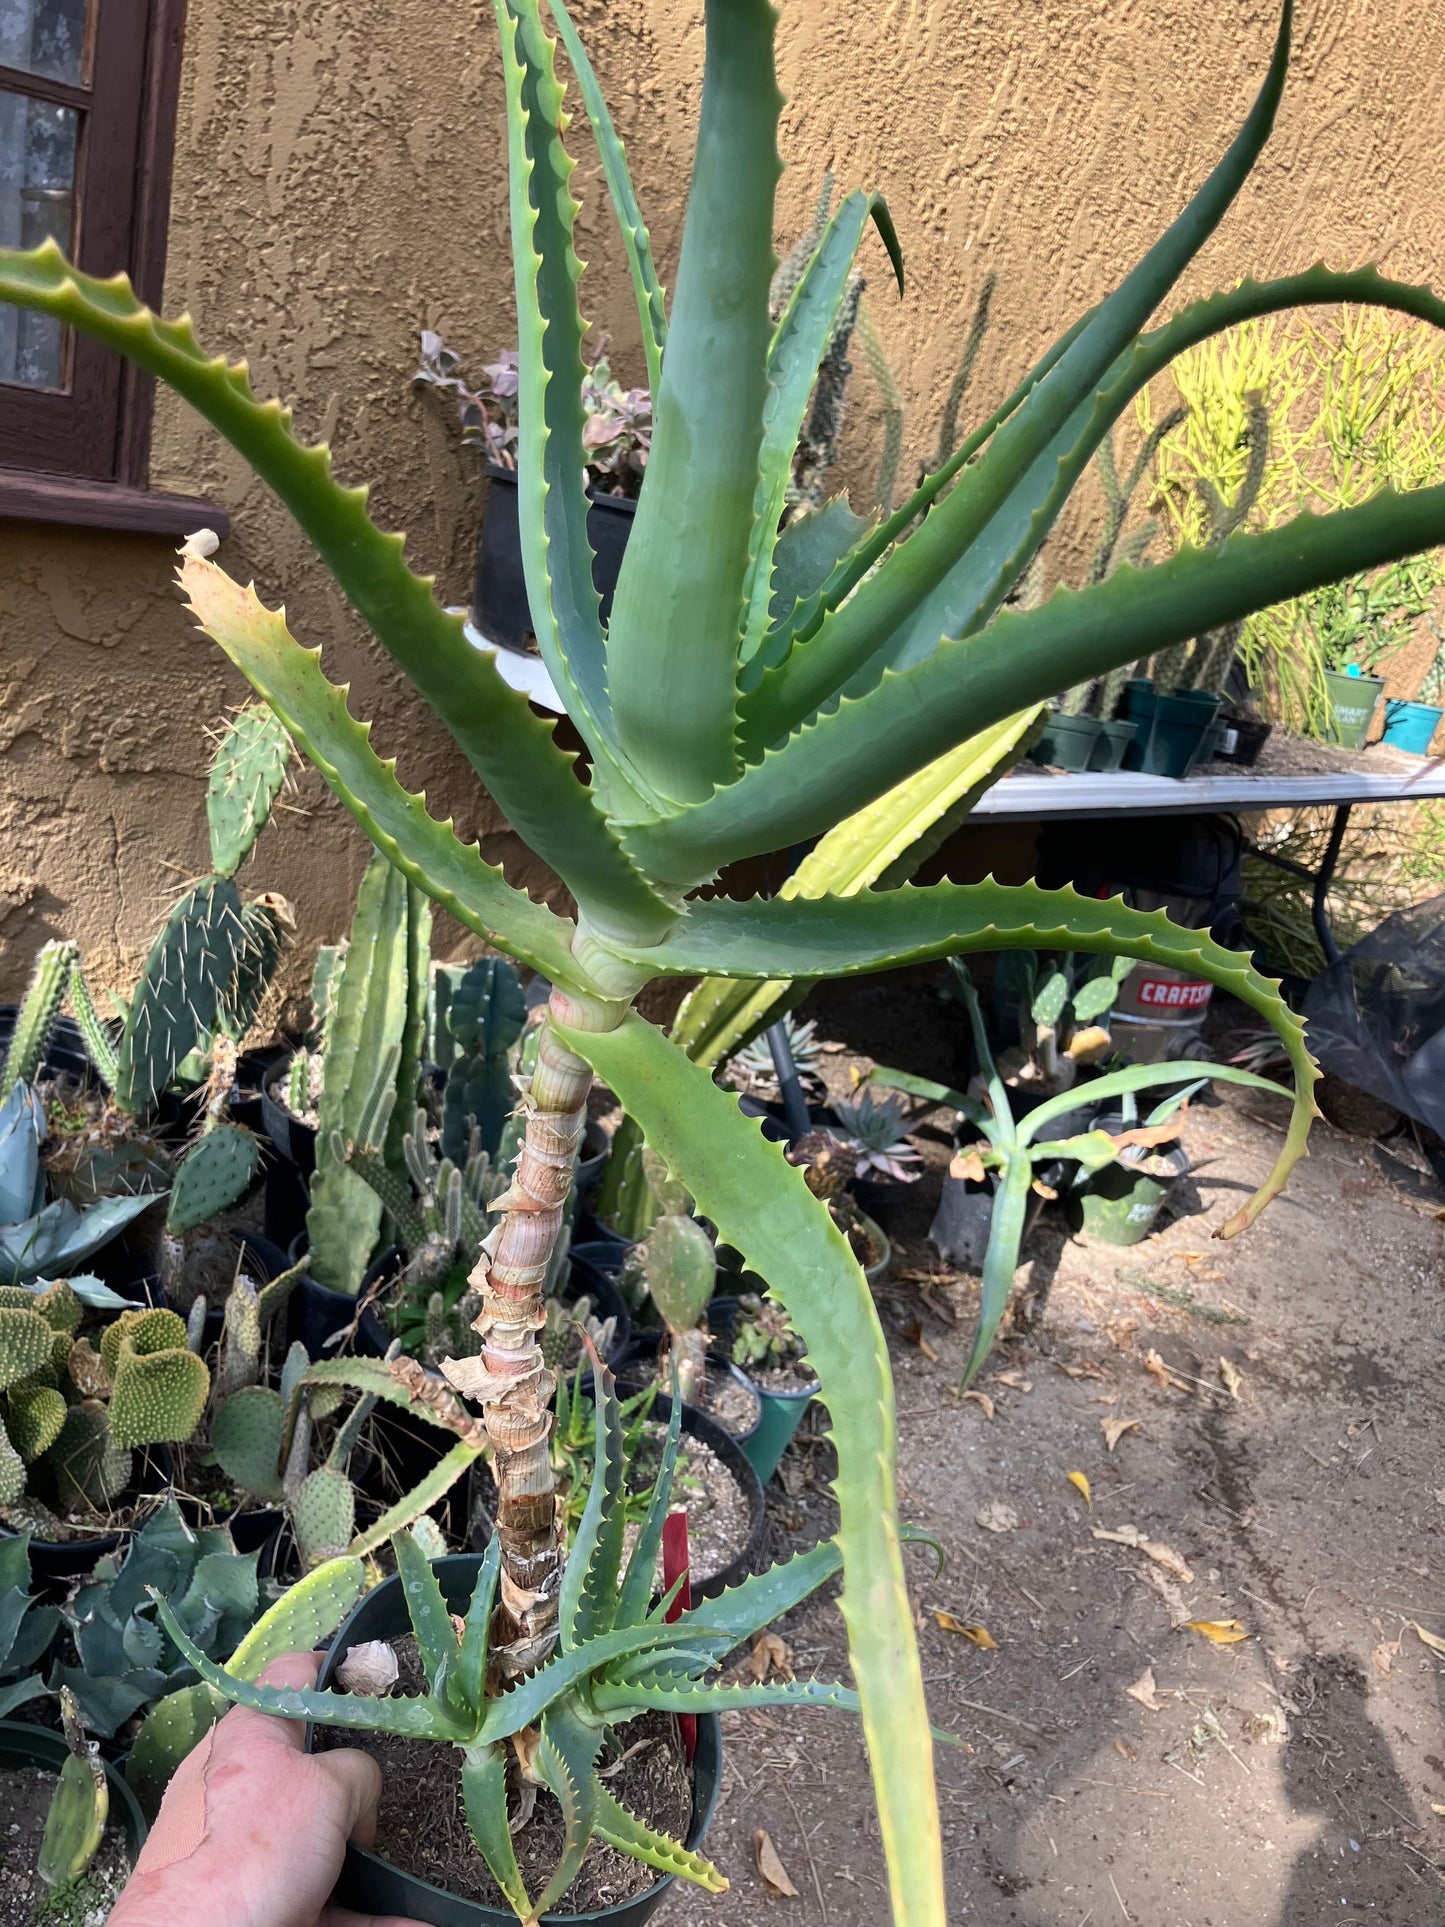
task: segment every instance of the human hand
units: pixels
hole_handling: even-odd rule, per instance
[[[382,1774],[374,1758],[353,1748],[306,1755],[302,1724],[234,1706],[176,1771],[130,1880],[110,1916],[110,1927],[330,1927],[419,1927],[396,1916],[363,1916],[329,1903],[348,1839],[368,1846],[374,1837]],[[266,1684],[297,1688],[313,1687],[318,1670],[316,1656],[297,1653],[279,1658],[262,1675]]]

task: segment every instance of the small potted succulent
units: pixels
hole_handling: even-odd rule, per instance
[[[481,450],[490,486],[481,529],[472,613],[473,626],[489,643],[519,651],[536,652],[522,562],[516,482],[519,396],[518,351],[506,348],[482,368],[482,383],[473,388],[461,359],[435,331],[422,330],[419,365],[412,383],[454,401],[464,442]],[[581,394],[583,415],[582,439],[588,486],[587,534],[593,553],[593,582],[601,601],[601,620],[606,624],[641,485],[652,436],[652,399],[646,387],[626,389],[612,375],[604,338],[585,363]]]
[[[836,1123],[830,1132],[853,1160],[852,1189],[862,1209],[886,1228],[888,1219],[910,1186],[922,1175],[922,1159],[906,1135],[906,1105],[897,1098],[878,1098],[866,1083],[851,1100],[837,1100],[833,1107]]]
[[[762,1481],[770,1478],[820,1384],[807,1359],[805,1347],[782,1305],[770,1294],[749,1294],[740,1297],[730,1319],[731,1361],[757,1388],[763,1413],[757,1429],[743,1448]]]

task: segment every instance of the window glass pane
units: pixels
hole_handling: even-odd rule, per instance
[[[67,250],[71,242],[78,117],[73,110],[0,89],[0,247],[28,249],[53,236]],[[44,388],[61,388],[65,369],[65,328],[50,317],[0,304],[0,381]]]
[[[0,65],[78,86],[84,81],[86,29],[90,0],[0,0]]]

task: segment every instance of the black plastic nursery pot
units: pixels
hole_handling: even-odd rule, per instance
[[[263,1235],[231,1228],[226,1235],[235,1246],[253,1282],[264,1285],[280,1275],[288,1268],[286,1252]],[[203,1334],[203,1343],[208,1349],[219,1341],[224,1321],[224,1304],[208,1305]]]
[[[368,1308],[357,1321],[357,1308],[362,1294],[353,1295],[321,1286],[308,1272],[299,1279],[287,1303],[287,1343],[300,1342],[314,1362],[338,1356],[342,1347],[335,1341],[355,1323],[357,1328],[345,1349],[358,1357],[383,1357],[388,1341],[380,1319]],[[292,1265],[302,1261],[307,1253],[304,1237],[294,1240],[286,1256]],[[394,1259],[394,1248],[390,1248],[373,1259],[373,1268]]]
[[[427,1927],[517,1927],[514,1913],[455,1896],[403,1871],[373,1852],[349,1845],[333,1898],[337,1905],[368,1915],[388,1914],[425,1923]],[[412,1630],[400,1582],[394,1575],[364,1596],[334,1636],[317,1683],[329,1686],[341,1661],[354,1645],[401,1637]],[[696,1750],[692,1764],[694,1786],[692,1819],[684,1843],[695,1850],[701,1845],[716,1808],[721,1779],[721,1728],[716,1714],[698,1717]],[[615,1927],[640,1927],[660,1906],[676,1876],[665,1875],[636,1897],[599,1911],[564,1915],[548,1913],[541,1920],[569,1927],[605,1921]],[[482,1560],[480,1554],[457,1554],[434,1561],[433,1568],[450,1611],[465,1614]],[[313,1751],[314,1728],[306,1727],[306,1748]]]
[[[293,1053],[285,1052],[276,1059],[260,1088],[260,1106],[264,1128],[279,1157],[294,1166],[303,1177],[309,1179],[315,1168],[316,1129],[294,1117],[282,1102],[273,1095],[274,1086],[284,1073]]]
[[[611,1246],[595,1253],[588,1248],[573,1246],[569,1253],[569,1277],[560,1294],[564,1303],[571,1303],[585,1295],[592,1299],[594,1316],[603,1321],[610,1318],[614,1321],[614,1335],[603,1362],[613,1366],[629,1355],[633,1345],[634,1335],[630,1309],[616,1281],[620,1255],[610,1264],[598,1261],[613,1254]]]
[[[584,1130],[574,1181],[579,1199],[590,1195],[595,1189],[611,1153],[611,1137],[601,1124],[589,1118]]]
[[[473,625],[489,642],[518,651],[525,651],[534,634],[526,589],[519,530],[517,477],[514,471],[489,462],[484,465],[489,484],[479,543],[472,611]],[[588,490],[587,537],[593,551],[592,580],[601,600],[601,621],[606,625],[636,507],[633,500]]]
[[[944,1259],[979,1274],[984,1262],[991,1228],[998,1174],[991,1172],[982,1181],[946,1174],[944,1179],[939,1204],[927,1236]],[[1045,1200],[1038,1191],[1031,1188],[1019,1243],[1020,1255],[1041,1213]]]
[[[1216,759],[1242,767],[1251,767],[1257,763],[1267,741],[1272,733],[1273,724],[1245,715],[1224,719],[1219,741],[1214,752]]]
[[[1074,772],[1082,771],[1088,768],[1103,726],[1098,719],[1088,716],[1074,716],[1057,713],[1051,715],[1042,734],[1029,753],[1030,759],[1037,764]]]
[[[875,1179],[854,1179],[849,1188],[860,1210],[878,1226],[886,1231],[891,1226],[896,1227],[913,1187],[912,1183],[886,1177]]]
[[[1116,1247],[1133,1247],[1150,1235],[1168,1196],[1191,1169],[1189,1157],[1180,1144],[1152,1149],[1128,1145],[1118,1159],[1096,1172],[1072,1194],[1070,1214],[1075,1226],[1090,1237]],[[1122,1115],[1112,1114],[1100,1119],[1098,1127],[1113,1136],[1128,1128]]]
[[[66,1541],[49,1541],[31,1536],[29,1554],[32,1571],[37,1577],[59,1582],[89,1574],[98,1559],[113,1552],[130,1538],[142,1518],[126,1528],[112,1531],[99,1531]],[[152,1445],[136,1449],[138,1469],[131,1488],[136,1496],[162,1502],[172,1489],[173,1465],[169,1450],[163,1445]],[[0,1525],[0,1539],[14,1536],[9,1526]],[[145,1517],[155,1508],[147,1508]]]
[[[0,1721],[0,1774],[34,1768],[58,1774],[69,1756],[69,1749],[61,1732],[17,1721]],[[103,1760],[109,1798],[108,1824],[122,1826],[132,1866],[148,1834],[147,1821],[118,1764]],[[0,1812],[7,1804],[0,1795]]]

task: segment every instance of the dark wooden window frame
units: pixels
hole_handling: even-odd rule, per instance
[[[158,308],[163,297],[169,198],[187,0],[97,0],[92,56],[93,92],[0,67],[0,82],[34,97],[79,107],[86,114],[76,171],[78,266],[103,276],[125,269],[142,300]],[[95,342],[76,335],[71,342],[68,391],[56,394],[0,383],[0,516],[141,532],[186,534],[204,524],[225,535],[229,519],[216,505],[199,498],[153,492],[147,487],[154,385],[152,377]]]

